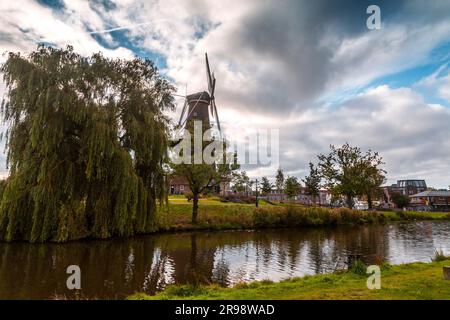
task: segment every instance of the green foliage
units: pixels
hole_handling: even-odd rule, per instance
[[[253,222],[255,227],[291,227],[314,226],[333,226],[343,224],[354,224],[377,223],[383,222],[386,220],[383,213],[352,210],[347,208],[342,208],[332,209],[320,207],[307,207],[292,205],[287,206],[263,207],[255,210],[253,216]]]
[[[186,130],[189,134],[185,136],[190,138],[190,144],[185,140],[181,141],[184,145],[175,153],[175,161],[172,161],[171,166],[173,176],[184,177],[187,181],[191,190],[193,203],[192,210],[192,223],[197,224],[198,208],[198,202],[200,194],[211,192],[213,188],[219,185],[223,182],[227,182],[231,181],[234,171],[240,167],[237,161],[237,154],[233,154],[227,153],[227,145],[225,140],[220,140],[216,141],[212,137],[209,146],[204,142],[203,146],[198,151],[195,147],[195,132],[193,128],[194,125],[191,119],[186,125]],[[212,163],[205,161],[204,156],[206,148],[209,148],[213,146],[211,153]],[[203,124],[203,131],[209,129]],[[188,155],[189,162],[185,162],[186,155]],[[200,163],[195,163],[197,158],[201,159]],[[230,157],[233,161],[228,161]]]
[[[210,229],[216,230],[223,229],[246,229],[279,227],[330,226],[354,224],[368,224],[383,223],[392,221],[415,220],[449,220],[450,216],[446,213],[430,213],[400,212],[405,214],[404,219],[395,212],[380,212],[352,210],[347,208],[337,208],[333,209],[322,207],[310,207],[294,205],[269,205],[261,203],[259,209],[250,204],[223,202],[216,200],[201,200],[202,204],[199,208],[197,225],[191,224],[192,206],[186,201],[175,201],[171,203],[169,198],[169,205],[159,208],[157,216],[157,231],[170,231]]]
[[[331,144],[330,149],[330,153],[327,155],[321,154],[318,156],[319,160],[319,166],[321,174],[325,180],[326,184],[335,195],[344,195],[349,208],[353,208],[353,197],[367,195],[370,207],[371,203],[371,197],[384,181],[384,177],[385,171],[378,167],[383,164],[382,158],[377,153],[370,150],[363,154],[359,147],[353,147],[346,143],[341,147],[337,148]]]
[[[446,256],[441,248],[440,250],[436,250],[435,253],[434,258],[432,260],[433,262],[437,262],[449,260],[450,258],[450,256]]]
[[[447,280],[442,278],[442,268],[450,262],[450,260],[440,262],[403,264],[384,267],[382,273],[382,290],[371,290],[367,288],[366,281],[367,274],[361,275],[350,272],[343,272],[339,271],[331,274],[319,274],[297,278],[292,278],[272,283],[259,282],[241,283],[229,288],[221,288],[216,285],[203,285],[195,290],[182,290],[178,292],[174,290],[169,293],[164,291],[152,296],[139,293],[127,298],[132,299],[158,300],[163,299],[188,299],[203,300],[207,299],[222,300],[234,300],[238,299],[249,300],[265,300],[269,299],[284,300],[298,300],[302,299],[315,300],[351,300],[355,299],[374,300],[380,299],[387,300],[423,299],[428,300],[433,299],[446,300],[450,295],[450,287]]]
[[[314,198],[319,196],[319,192],[320,190],[322,177],[318,168],[318,167],[314,166],[314,164],[310,162],[309,164],[310,172],[309,170],[309,175],[305,177],[302,181],[304,182],[306,190],[310,195],[314,197]],[[320,197],[319,200],[320,202]]]
[[[356,260],[353,264],[351,268],[351,272],[358,275],[365,276],[366,276],[367,266],[360,260]]]
[[[248,194],[249,190],[250,190],[253,184],[253,180],[252,182],[249,177],[245,171],[241,171],[243,172],[234,172],[233,175],[233,181],[235,190],[240,193],[244,193]]]
[[[3,179],[4,180],[0,180],[0,200],[3,196],[4,191],[6,188],[7,184],[7,180]]]
[[[392,194],[392,199],[393,203],[398,207],[396,208],[404,208],[409,206],[410,202],[410,200],[408,196],[397,192]]]
[[[0,203],[0,240],[22,240],[41,242],[50,240],[61,241],[86,237],[103,238],[114,236],[125,236],[152,231],[157,201],[165,198],[165,177],[163,165],[167,155],[168,120],[162,112],[173,107],[172,88],[158,73],[152,62],[136,58],[130,61],[107,59],[99,53],[86,58],[75,53],[72,48],[62,49],[41,47],[26,57],[12,52],[1,69],[8,91],[1,110],[4,122],[10,127],[6,135],[7,161],[10,168],[10,175]]]
[[[288,197],[290,199],[297,195],[298,195],[301,186],[296,177],[289,177],[285,180],[284,187],[284,192]]]
[[[272,185],[267,177],[262,177],[261,186],[261,193],[264,195],[266,195],[270,193],[272,189],[273,186]]]
[[[282,169],[280,168],[278,168],[275,179],[276,179],[275,185],[277,189],[278,192],[283,192],[284,188],[285,179],[284,177],[284,173]]]

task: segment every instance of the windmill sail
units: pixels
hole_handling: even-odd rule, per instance
[[[210,125],[210,115],[215,121],[221,134],[221,129],[214,95],[215,91],[216,79],[213,72],[212,74],[211,72],[207,52],[205,55],[206,71],[208,91],[195,93],[188,95],[186,94],[184,104],[179,121],[179,127],[183,127],[189,120],[201,120],[208,128]]]

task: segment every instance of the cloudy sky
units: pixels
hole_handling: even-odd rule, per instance
[[[217,78],[216,99],[222,124],[231,140],[257,128],[280,129],[280,165],[288,174],[303,177],[309,161],[315,161],[317,153],[326,152],[330,144],[338,145],[348,142],[361,148],[376,150],[384,157],[389,183],[405,178],[423,178],[434,187],[447,187],[450,183],[450,1],[322,1],[234,0],[230,1],[172,0],[150,1],[117,0],[113,1],[48,0],[44,1],[18,0],[10,1],[0,0],[0,50],[30,52],[40,43],[61,47],[71,44],[83,55],[101,51],[109,57],[131,58],[135,55],[152,59],[164,75],[179,88],[179,93],[184,94],[186,83],[190,92],[206,89],[203,54],[207,51]],[[370,30],[366,27],[367,7],[376,3],[381,9],[381,30]],[[275,167],[249,168],[252,176],[272,175]],[[0,161],[3,175],[6,171],[3,155]],[[181,99],[174,117],[180,114],[182,103]],[[5,87],[0,83],[0,93]]]

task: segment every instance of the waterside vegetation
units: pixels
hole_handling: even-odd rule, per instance
[[[450,265],[450,257],[443,260],[427,263],[414,263],[399,265],[390,265],[385,263],[381,265],[381,289],[367,289],[367,274],[361,274],[357,270],[341,271],[330,274],[322,274],[297,278],[293,278],[278,282],[267,280],[249,283],[240,283],[230,288],[226,288],[215,285],[194,285],[170,286],[164,291],[152,296],[141,293],[137,293],[128,299],[149,300],[185,299],[190,300],[229,300],[252,299],[250,300],[272,299],[301,300],[306,299],[319,300],[374,300],[397,299],[405,300],[410,299],[428,300],[433,299],[450,299],[450,286],[449,281],[443,279],[443,267]]]
[[[378,223],[385,223],[397,221],[440,220],[450,220],[450,213],[440,212],[384,211],[362,211],[345,208],[329,208],[314,206],[305,206],[290,204],[271,205],[261,200],[259,208],[249,204],[239,204],[228,202],[222,202],[214,198],[200,200],[197,224],[191,224],[191,205],[189,201],[179,198],[169,200],[168,205],[160,208],[157,214],[156,223],[158,231],[216,230],[239,229],[299,227],[329,227],[352,224],[356,225]]]

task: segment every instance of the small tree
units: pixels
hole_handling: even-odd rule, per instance
[[[322,177],[321,176],[320,171],[318,167],[314,166],[314,164],[310,162],[309,164],[310,172],[309,170],[309,175],[305,177],[305,178],[301,180],[304,182],[306,190],[306,191],[312,196],[314,203],[316,199],[317,196],[319,200],[319,206],[320,204],[320,199],[319,195],[321,182]]]
[[[273,186],[272,185],[267,177],[262,177],[261,186],[261,193],[264,195],[266,195],[270,193],[272,189]]]
[[[184,152],[190,152],[191,156],[188,162],[181,161],[181,163],[171,164],[173,175],[185,177],[192,193],[193,206],[192,211],[192,224],[197,224],[198,208],[199,198],[202,193],[208,192],[225,181],[231,181],[233,176],[233,172],[240,167],[237,163],[237,155],[234,153],[234,158],[230,164],[227,160],[231,155],[226,153],[227,147],[225,141],[217,141],[218,145],[222,144],[222,148],[220,154],[213,149],[211,153],[217,154],[213,163],[210,163],[203,158],[204,150],[214,144],[215,140],[211,138],[211,142],[208,146],[204,141],[204,145],[198,150],[195,148],[194,135],[190,135],[191,143],[186,143],[187,150],[181,149],[181,154],[177,154],[176,157],[184,158]],[[189,132],[194,132],[192,122],[188,122],[185,129]],[[198,156],[203,160],[199,163],[190,163],[191,159],[196,159]],[[203,124],[203,132],[209,129]]]
[[[288,177],[285,182],[284,191],[290,200],[291,199],[295,196],[298,195],[300,188],[300,184],[297,179],[296,177]]]
[[[392,194],[392,201],[397,207],[401,209],[409,206],[410,202],[410,200],[408,196],[397,192]]]
[[[369,210],[373,208],[373,199],[377,197],[381,196],[382,192],[380,187],[386,180],[384,175],[385,171],[374,166],[369,164],[363,169],[361,174],[362,178],[361,183],[361,189],[363,194],[367,197],[368,207]]]
[[[253,183],[250,179],[245,171],[241,171],[243,172],[237,172],[233,173],[233,177],[234,187],[236,191],[240,193],[244,193],[248,196],[248,191],[251,187]]]
[[[344,195],[349,208],[353,208],[353,198],[357,196],[372,194],[375,189],[379,187],[384,180],[383,170],[378,167],[383,164],[382,159],[377,153],[370,150],[363,154],[359,147],[353,147],[346,143],[342,147],[338,148],[332,145],[330,146],[331,152],[327,155],[322,154],[318,156],[319,160],[319,166],[322,176],[325,178],[327,185],[335,195]]]
[[[277,171],[276,176],[276,180],[275,185],[278,193],[282,193],[284,189],[285,181],[283,170],[280,167]]]

